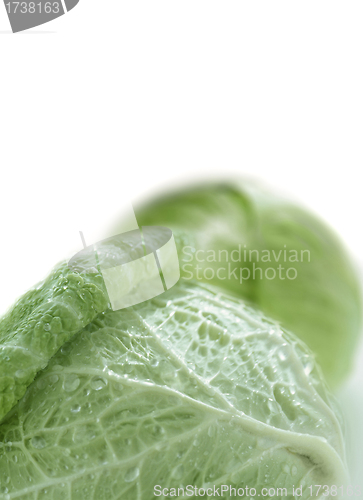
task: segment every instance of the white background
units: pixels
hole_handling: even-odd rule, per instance
[[[78,231],[83,229],[87,238],[94,238],[93,232],[106,231],[120,211],[131,202],[156,189],[189,180],[236,174],[260,178],[314,210],[340,233],[357,262],[362,264],[363,238],[362,234],[363,98],[363,2],[307,1],[302,2],[280,1],[160,1],[82,0],[75,9],[58,20],[27,33],[11,35],[5,9],[0,5],[0,67],[1,263],[0,309],[4,310],[18,295],[45,275],[57,260],[69,256],[81,247]],[[354,466],[358,472],[362,465],[363,431],[362,355],[356,373],[340,394],[352,425]]]

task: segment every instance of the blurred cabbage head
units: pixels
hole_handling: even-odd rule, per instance
[[[140,226],[165,225],[173,230],[177,242],[182,279],[206,282],[227,290],[237,296],[248,300],[304,340],[313,351],[330,384],[334,387],[349,373],[361,326],[361,303],[359,286],[355,270],[350,257],[338,237],[323,222],[303,208],[266,190],[258,185],[231,181],[222,183],[207,183],[160,195],[136,207],[136,213]]]

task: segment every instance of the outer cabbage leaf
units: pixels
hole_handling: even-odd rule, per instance
[[[338,385],[350,370],[361,327],[361,300],[357,277],[349,256],[336,236],[326,225],[304,209],[289,201],[280,198],[250,183],[232,181],[219,184],[214,183],[201,185],[162,196],[140,206],[136,211],[139,224],[147,226],[157,224],[166,225],[174,231],[184,279],[198,279],[223,288],[239,297],[250,300],[268,316],[280,321],[285,328],[294,332],[314,351],[328,381],[333,386]],[[297,270],[297,279],[288,279],[285,272],[289,266]],[[213,262],[213,251],[217,257],[220,250],[228,252],[229,260],[228,264],[222,251],[220,261]],[[277,278],[272,279],[265,278],[267,268],[275,269]],[[243,267],[244,282],[240,283],[240,271]],[[191,247],[200,261],[191,257]],[[257,270],[253,279],[253,265],[262,271]],[[271,261],[261,259],[269,257],[266,250],[270,252]],[[216,271],[221,268],[225,269],[220,273],[218,278]],[[280,264],[285,271],[277,270]],[[270,269],[268,277],[274,276]],[[288,276],[295,277],[294,271]]]
[[[101,273],[72,272],[65,262],[55,268],[46,279],[22,296],[0,321],[0,421],[23,395],[39,370],[45,367],[50,359],[64,343],[85,326],[101,312],[108,308],[109,301]]]
[[[302,342],[239,301],[228,298],[200,284],[181,284],[155,299],[122,311],[101,313],[59,351],[38,375],[21,400],[6,417],[0,427],[0,500],[7,500],[112,500],[150,500],[154,498],[154,485],[170,488],[191,485],[202,487],[226,485],[255,488],[259,494],[264,487],[286,488],[289,495],[273,497],[293,499],[292,488],[303,484],[303,499],[310,498],[307,486],[317,484],[343,484],[346,479],[343,438],[338,412],[311,354]]]

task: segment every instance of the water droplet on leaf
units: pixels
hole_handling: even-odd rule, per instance
[[[131,467],[126,473],[124,477],[125,482],[131,482],[135,480],[139,475],[139,469],[136,467]]]
[[[67,392],[72,392],[76,390],[79,386],[80,384],[80,380],[77,375],[73,374],[69,374],[68,376],[67,374],[63,382],[63,389]]]

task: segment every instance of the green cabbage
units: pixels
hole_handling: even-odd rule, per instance
[[[301,338],[315,353],[329,383],[334,386],[340,383],[351,367],[361,325],[361,300],[356,274],[349,257],[336,236],[320,221],[304,209],[248,183],[231,182],[220,184],[208,184],[161,196],[135,210],[140,225],[164,225],[172,229],[177,243],[183,279],[197,279],[223,288],[239,297],[249,300],[270,317],[274,318]]]
[[[302,487],[302,499],[310,498],[309,485],[344,485],[347,479],[342,425],[339,413],[310,351],[302,342],[239,300],[226,297],[216,289],[197,283],[181,283],[151,301],[117,312],[109,310],[107,296],[98,274],[70,272],[64,263],[44,282],[24,296],[1,322],[0,366],[2,375],[0,389],[2,420],[0,427],[0,500],[113,500],[150,500],[156,497],[154,488],[231,486],[255,488],[258,495],[265,488],[286,488],[287,495],[277,494],[274,498],[293,499],[293,488]],[[14,394],[9,400],[10,383]],[[14,398],[21,400],[14,406]]]

